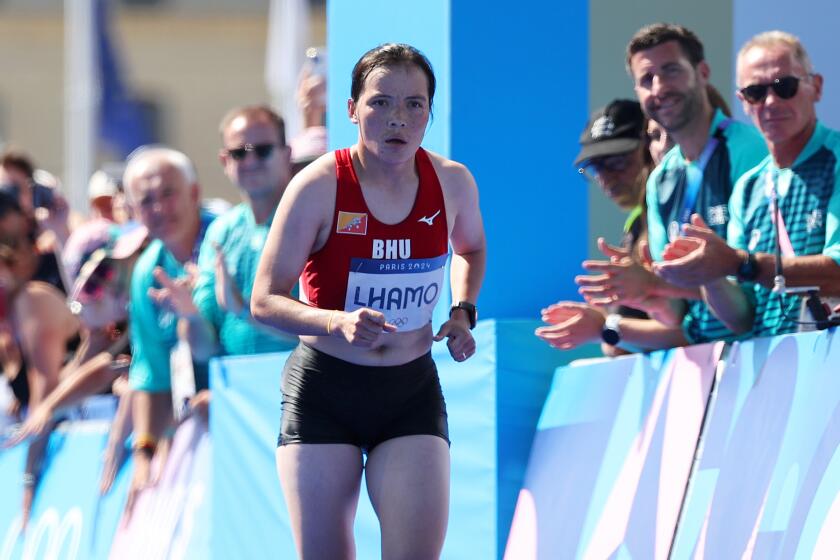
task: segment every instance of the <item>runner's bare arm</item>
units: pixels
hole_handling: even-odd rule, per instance
[[[486,242],[479,202],[478,190],[475,180],[469,170],[461,164],[448,160],[436,154],[431,154],[443,186],[449,228],[450,242],[453,248],[453,254],[451,266],[451,285],[453,301],[467,301],[475,303],[484,277],[486,264]]]
[[[396,330],[393,326],[386,323],[384,314],[365,308],[349,313],[336,310],[319,309],[302,303],[291,297],[291,290],[297,282],[309,255],[323,247],[329,236],[332,225],[336,185],[334,155],[328,154],[296,175],[288,187],[278,207],[256,274],[251,300],[251,310],[253,317],[262,323],[287,332],[300,335],[338,335],[355,345],[370,346],[381,332]]]

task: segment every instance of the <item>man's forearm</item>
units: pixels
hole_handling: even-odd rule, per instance
[[[788,257],[782,257],[782,270],[787,286],[791,287],[800,286],[818,286],[822,295],[835,296],[840,295],[840,266],[832,258],[825,255],[806,255],[808,256]],[[776,274],[776,259],[774,255],[765,253],[757,253],[756,257],[759,269],[757,281],[766,287],[773,287]]]
[[[721,278],[702,287],[703,299],[713,314],[733,332],[739,334],[749,331],[753,326],[755,310],[740,287],[726,278]]]
[[[619,324],[621,335],[620,347],[633,351],[642,350],[646,351],[664,349],[687,345],[689,342],[685,337],[681,326],[670,327],[651,319],[642,319],[622,318]]]
[[[134,390],[132,398],[132,414],[135,433],[141,436],[149,436],[158,441],[172,420],[172,408],[170,391],[153,393],[139,390]]]
[[[207,362],[219,352],[219,345],[216,335],[208,321],[199,313],[198,313],[179,319],[178,330],[187,341],[189,345],[193,359],[199,362]]]
[[[653,296],[676,299],[698,300],[702,298],[699,287],[681,287],[670,283],[652,273],[654,279],[651,288]]]
[[[69,376],[65,377],[53,391],[42,402],[42,406],[48,406],[53,413],[60,408],[74,404],[83,398],[97,392],[112,382],[116,375],[110,369],[112,358],[107,352],[101,352],[84,362]]]

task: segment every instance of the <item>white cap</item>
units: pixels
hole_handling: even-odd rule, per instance
[[[88,187],[88,196],[90,200],[100,197],[107,196],[112,196],[116,195],[118,191],[116,181],[104,171],[98,170],[91,176]]]

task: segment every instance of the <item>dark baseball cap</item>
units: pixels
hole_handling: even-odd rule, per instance
[[[618,99],[593,112],[579,140],[582,147],[573,164],[579,165],[593,158],[613,155],[627,152],[637,148],[641,140],[645,122],[645,118],[640,105],[636,100]]]

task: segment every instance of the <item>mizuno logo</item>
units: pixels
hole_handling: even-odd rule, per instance
[[[437,212],[432,215],[428,217],[422,217],[418,219],[418,222],[423,222],[432,227],[434,219],[439,215],[441,211],[439,209]]]

